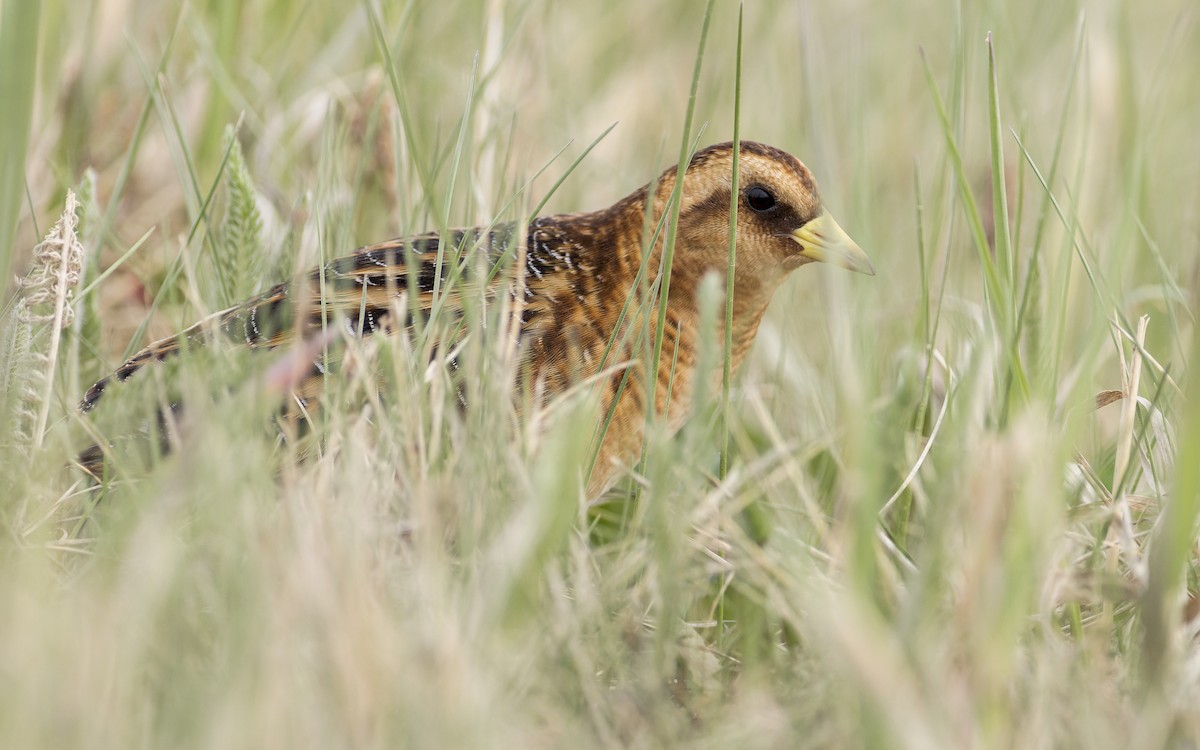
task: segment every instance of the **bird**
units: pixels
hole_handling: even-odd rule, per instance
[[[874,276],[872,261],[827,212],[810,169],[788,152],[756,141],[718,143],[695,152],[682,171],[675,166],[612,205],[596,211],[540,216],[525,223],[427,233],[364,246],[143,349],[86,391],[79,408],[90,412],[113,385],[127,380],[144,367],[222,335],[253,349],[274,349],[316,338],[336,319],[353,335],[397,334],[437,308],[444,314],[465,315],[465,296],[472,293],[512,304],[518,362],[517,384],[532,388],[544,404],[579,383],[597,382],[600,413],[611,417],[585,488],[589,498],[603,494],[637,461],[652,398],[654,411],[673,432],[682,426],[699,389],[718,385],[723,372],[698,373],[700,286],[708,274],[727,280],[735,150],[738,158],[737,205],[733,279],[731,372],[736,374],[747,357],[772,296],[792,270],[817,261]],[[650,347],[628,335],[647,319],[652,328],[662,312],[655,289],[669,277],[657,371],[648,377]],[[303,403],[319,393],[324,370],[319,362],[291,391]],[[678,212],[669,276],[663,269],[672,199],[677,192]],[[104,467],[104,449],[93,445],[77,462],[97,478]],[[637,314],[625,314],[634,298],[644,300]],[[718,316],[716,335],[724,337],[724,316]]]

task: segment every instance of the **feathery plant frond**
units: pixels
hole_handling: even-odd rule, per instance
[[[36,248],[33,266],[29,274],[17,283],[26,292],[15,315],[29,325],[49,324],[49,343],[40,351],[34,350],[43,366],[40,378],[36,423],[32,438],[34,447],[39,448],[43,445],[48,420],[63,330],[71,325],[75,317],[73,303],[74,293],[82,275],[83,249],[77,237],[78,212],[79,204],[74,192],[68,189],[63,214],[45,238]]]
[[[11,448],[22,450],[32,443],[33,427],[36,417],[28,407],[36,398],[36,363],[32,350],[32,325],[18,315],[9,315],[0,338],[0,456]]]
[[[228,156],[225,174],[228,203],[220,231],[222,241],[216,244],[214,263],[222,293],[221,307],[230,306],[253,294],[255,281],[261,274],[263,250],[262,236],[263,224],[256,200],[256,189],[247,167],[235,126],[226,127],[224,149]]]
[[[32,405],[36,403],[39,366],[33,349],[32,325],[17,314],[9,314],[0,333],[0,534],[9,535],[24,524],[20,521],[28,474],[24,469],[30,456],[36,417]]]

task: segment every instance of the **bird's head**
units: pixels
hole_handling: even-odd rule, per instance
[[[750,141],[740,141],[737,229],[737,274],[738,278],[779,279],[784,273],[809,262],[819,261],[838,265],[857,272],[875,275],[869,258],[824,209],[815,182],[808,168],[792,155],[773,147]],[[681,202],[676,260],[684,260],[723,273],[726,267],[731,199],[733,159],[733,143],[722,143],[697,152],[686,170]],[[668,170],[658,184],[658,203],[664,211],[674,185],[675,171]]]

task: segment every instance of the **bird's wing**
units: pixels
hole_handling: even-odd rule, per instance
[[[93,408],[112,381],[123,382],[148,363],[162,360],[187,347],[203,345],[217,334],[257,349],[283,346],[336,322],[356,334],[369,335],[391,327],[389,317],[398,303],[408,316],[405,325],[411,325],[414,314],[461,314],[465,300],[473,294],[494,296],[499,268],[513,246],[514,226],[508,225],[487,230],[452,230],[443,237],[435,233],[392,240],[360,248],[352,254],[331,260],[294,282],[280,284],[243,303],[209,317],[181,333],[149,345],[87,391],[79,407],[85,412]]]

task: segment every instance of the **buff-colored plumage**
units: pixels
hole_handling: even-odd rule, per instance
[[[671,167],[659,179],[600,212],[539,217],[530,224],[523,243],[513,241],[514,229],[455,231],[443,244],[440,266],[437,234],[394,240],[366,247],[315,270],[298,283],[282,284],[183,333],[147,347],[87,392],[81,407],[89,411],[113,381],[124,381],[146,364],[176,352],[184,341],[195,344],[217,329],[255,348],[273,348],[319,332],[325,321],[342,317],[350,330],[367,334],[401,328],[388,319],[400,294],[420,301],[405,309],[427,311],[440,291],[442,312],[459,314],[463,293],[510,294],[518,320],[521,379],[546,400],[610,367],[600,386],[601,413],[607,413],[620,392],[588,489],[592,495],[605,489],[638,454],[646,413],[647,384],[641,361],[647,348],[623,331],[613,333],[643,264],[643,233],[666,213],[678,173]],[[861,272],[874,273],[865,255],[824,211],[810,171],[794,157],[769,145],[741,142],[737,249],[733,308],[732,365],[735,372],[749,352],[766,307],[789,271],[809,262],[823,259]],[[696,387],[712,376],[696,372],[699,284],[709,272],[724,277],[727,269],[733,147],[727,142],[696,153],[685,172],[663,343],[663,355],[654,390],[656,411],[667,416],[670,425],[677,428],[686,417]],[[455,249],[477,244],[486,263],[455,267]],[[659,234],[645,267],[652,278],[660,270],[665,231]],[[314,377],[296,390],[307,397],[318,391]],[[82,462],[94,470],[102,458],[98,449]],[[639,314],[659,319],[654,301]],[[636,313],[626,318],[625,327],[642,325]],[[620,342],[604,359],[610,340]]]

